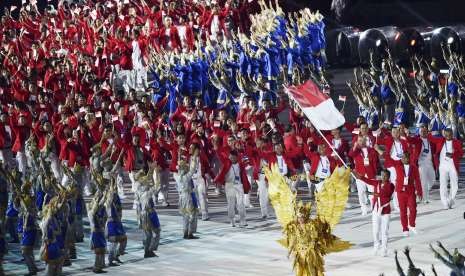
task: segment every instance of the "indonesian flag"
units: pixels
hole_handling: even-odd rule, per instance
[[[304,84],[297,86],[291,86],[286,88],[289,97],[296,101],[304,113],[310,121],[317,129],[324,130],[330,130],[335,129],[341,126],[345,123],[345,118],[336,108],[331,98],[323,93],[320,89],[312,80],[307,80]]]

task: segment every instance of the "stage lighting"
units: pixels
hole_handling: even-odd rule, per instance
[[[419,31],[413,28],[406,28],[399,31],[399,35],[398,39],[396,39],[391,47],[391,51],[394,59],[402,65],[408,66],[410,63],[410,57],[417,55],[418,56],[423,56],[425,47],[425,42]]]
[[[444,64],[444,60],[441,45],[445,47],[450,47],[451,51],[458,53],[460,52],[460,40],[459,33],[452,27],[440,27],[442,28],[437,28],[432,31],[432,27],[427,29],[421,33],[426,43],[427,57],[435,58],[439,62],[440,66]]]
[[[376,63],[378,63],[387,56],[387,50],[391,48],[391,45],[395,45],[395,40],[400,38],[399,32],[397,28],[392,26],[386,26],[388,27],[376,28],[367,30],[361,33],[358,47],[360,59],[361,64],[368,64],[370,60],[370,52],[373,52],[373,57]]]
[[[449,27],[454,30],[457,34],[459,39],[460,52],[463,54],[465,54],[465,25],[458,25],[454,26]]]
[[[327,42],[326,53],[329,64],[333,66],[351,66],[359,64],[358,48],[358,44],[360,33],[358,29],[351,27],[343,27],[345,28],[340,28],[329,31],[327,35]]]

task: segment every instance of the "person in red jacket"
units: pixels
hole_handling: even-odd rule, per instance
[[[377,138],[377,145],[375,145],[375,150],[380,151],[379,145],[384,145],[385,147],[384,155],[385,161],[384,165],[386,169],[390,170],[391,182],[394,183],[396,182],[396,175],[394,166],[395,162],[401,160],[404,153],[410,150],[410,146],[408,141],[405,137],[401,137],[401,133],[398,127],[394,127],[391,131],[391,135],[385,134],[384,133]],[[398,213],[399,209],[398,202],[396,192],[395,192],[393,201],[394,205],[394,208]]]
[[[420,176],[420,180],[422,184],[423,198],[423,203],[429,203],[429,192],[435,181],[435,173],[437,166],[437,160],[434,155],[435,153],[435,145],[428,136],[428,129],[426,125],[422,125],[419,130],[419,136],[411,138],[414,145],[414,150],[412,155],[413,163],[418,166]]]
[[[387,255],[387,248],[389,227],[391,210],[390,203],[392,197],[396,186],[390,182],[390,171],[386,169],[383,169],[381,174],[382,180],[369,179],[355,172],[354,173],[356,177],[369,185],[373,186],[374,193],[372,205],[373,205],[372,218],[374,249],[374,255],[377,255],[380,249],[382,250],[382,254],[385,258]]]
[[[137,133],[132,136],[132,140],[130,144],[125,145],[124,150],[125,151],[124,158],[124,167],[127,172],[129,172],[129,177],[131,181],[132,185],[132,191],[135,192],[137,191],[137,182],[135,178],[136,173],[147,168],[148,164],[148,160],[150,160],[150,156],[144,147],[140,145],[140,138]],[[133,208],[135,209],[137,208],[138,200],[139,199],[135,198]]]
[[[197,195],[198,203],[203,221],[209,220],[208,209],[208,201],[206,175],[211,175],[212,173],[210,167],[209,160],[205,151],[201,149],[200,145],[196,143],[192,143],[189,148],[189,153],[191,156],[196,152],[198,152],[198,159],[197,159],[199,163],[196,171],[193,176],[194,187]]]
[[[30,123],[27,122],[26,115],[20,114],[17,117],[13,115],[10,118],[10,126],[15,138],[14,139],[12,150],[16,154],[16,158],[18,166],[18,169],[22,174],[24,178],[26,173],[27,167],[27,158],[25,152],[25,142],[29,139],[31,131]]]
[[[416,196],[417,196],[421,199],[423,195],[422,192],[422,187],[419,175],[418,167],[410,162],[410,156],[409,152],[405,152],[401,160],[402,161],[396,161],[395,165],[396,175],[396,183],[395,183],[397,195],[399,203],[400,213],[400,218],[403,230],[403,234],[406,238],[409,234],[409,230],[416,234],[415,224],[417,211]]]
[[[372,147],[368,147],[366,141],[367,138],[362,136],[358,136],[357,140],[354,145],[351,149],[348,154],[353,160],[355,166],[354,170],[359,174],[370,179],[376,178],[379,160],[378,158],[378,154]],[[368,208],[367,204],[368,200],[367,191],[373,192],[372,188],[368,185],[361,179],[357,178],[356,181],[357,188],[360,206],[361,206],[362,216],[366,216],[368,212]]]
[[[336,163],[333,157],[327,155],[327,147],[325,143],[320,143],[318,147],[317,153],[311,152],[306,153],[307,157],[310,161],[311,164],[310,171],[307,176],[309,178],[307,179],[310,193],[312,196],[315,189],[318,193],[323,188],[324,180],[330,176],[335,168]]]
[[[240,227],[244,227],[247,226],[246,219],[246,211],[244,201],[244,193],[247,193],[250,189],[250,185],[248,181],[247,174],[245,167],[238,159],[238,153],[233,149],[229,154],[229,159],[222,159],[222,168],[218,175],[214,179],[214,183],[224,183],[228,208],[228,215],[232,227],[235,227],[235,212],[236,206],[239,213],[240,219]]]
[[[458,184],[459,162],[463,155],[462,142],[459,140],[453,138],[453,134],[451,129],[447,129],[443,131],[443,137],[431,137],[431,141],[435,144],[436,151],[435,154],[439,156],[439,169],[440,191],[441,200],[445,209],[450,209],[453,207],[456,194],[458,190]],[[450,192],[447,187],[449,183],[450,187]]]

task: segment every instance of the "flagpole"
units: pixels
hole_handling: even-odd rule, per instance
[[[319,134],[325,141],[330,147],[335,154],[346,168],[350,168],[349,167],[339,154],[329,142],[323,134],[320,129],[319,129],[315,127]],[[294,102],[298,105],[301,110],[303,110],[303,109],[299,102],[295,100],[293,96],[288,92],[287,87],[285,87],[285,90],[289,97],[291,97]],[[311,119],[306,116],[310,121],[311,123]],[[354,173],[351,173],[353,177],[356,177],[352,174]]]

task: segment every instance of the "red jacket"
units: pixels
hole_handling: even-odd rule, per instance
[[[410,139],[414,147],[412,151],[412,161],[416,164],[418,165],[418,161],[423,150],[423,142],[420,136],[415,136]],[[428,154],[430,154],[432,158],[434,168],[437,169],[438,167],[438,161],[439,161],[436,154],[436,145],[429,137],[425,139],[427,139],[430,145],[430,149]]]
[[[169,42],[171,42],[171,48],[174,49],[181,49],[181,43],[178,31],[176,27],[177,26],[171,26],[169,32],[169,41],[167,40],[165,35],[166,27],[161,27],[159,31],[159,43],[162,47],[166,49],[168,45]]]
[[[135,148],[132,144],[130,145],[126,145],[124,151],[125,149],[124,164],[124,169],[129,172],[133,171],[134,169],[134,163],[136,160],[136,155]],[[141,151],[143,152],[145,162],[146,161],[151,160],[149,153],[146,151],[145,147],[140,146]]]
[[[373,186],[374,188],[373,201],[372,199],[373,205],[373,210],[375,211],[381,206],[387,205],[382,210],[381,214],[391,214],[391,209],[390,204],[386,205],[391,201],[391,198],[395,190],[395,185],[389,182],[384,183],[380,180],[369,179],[363,176],[359,178],[369,185]]]
[[[391,155],[391,151],[394,144],[394,139],[391,135],[387,137],[378,137],[377,143],[380,145],[384,145],[385,147],[384,158],[385,156],[385,163],[384,165],[387,169],[388,167],[392,167],[395,165],[390,157]],[[399,140],[400,141],[403,152],[408,152],[410,149],[409,144],[407,140],[401,137]]]
[[[317,171],[319,163],[320,163],[321,157],[319,154],[315,153],[313,153],[310,157],[311,166],[310,171],[310,175],[315,175],[315,174]],[[334,158],[330,156],[327,156],[328,159],[330,163],[330,172],[331,174],[334,170],[336,166],[336,162]]]
[[[404,186],[404,178],[406,177],[405,173],[404,166],[401,161],[397,161],[395,166],[396,174],[396,193],[408,193],[409,195],[413,195],[418,194],[416,195],[422,196],[422,188],[417,165],[411,164],[409,165],[409,169],[407,177],[408,177],[408,184]]]
[[[223,159],[221,161],[222,163],[222,167],[220,171],[214,180],[215,183],[219,183],[224,184],[225,182],[225,178],[232,166],[232,162],[228,159]],[[237,162],[239,163],[240,171],[241,182],[243,186],[244,192],[244,193],[248,193],[250,189],[250,184],[248,180],[246,171],[245,166],[241,163],[243,162]]]
[[[355,150],[353,147],[349,152],[348,155],[353,159],[355,167],[355,171],[361,175],[365,176],[372,179],[376,178],[379,161],[378,154],[372,147],[367,147],[367,155],[369,164],[365,166],[364,159],[365,157],[362,150],[356,146]]]
[[[460,140],[454,139],[453,138],[452,143],[453,150],[452,157],[458,174],[459,170],[459,162],[463,155],[462,143]],[[431,141],[431,142],[435,144],[436,151],[435,153],[439,158],[439,156],[444,145],[446,141],[447,140],[443,137],[437,137],[431,136],[429,137]]]

